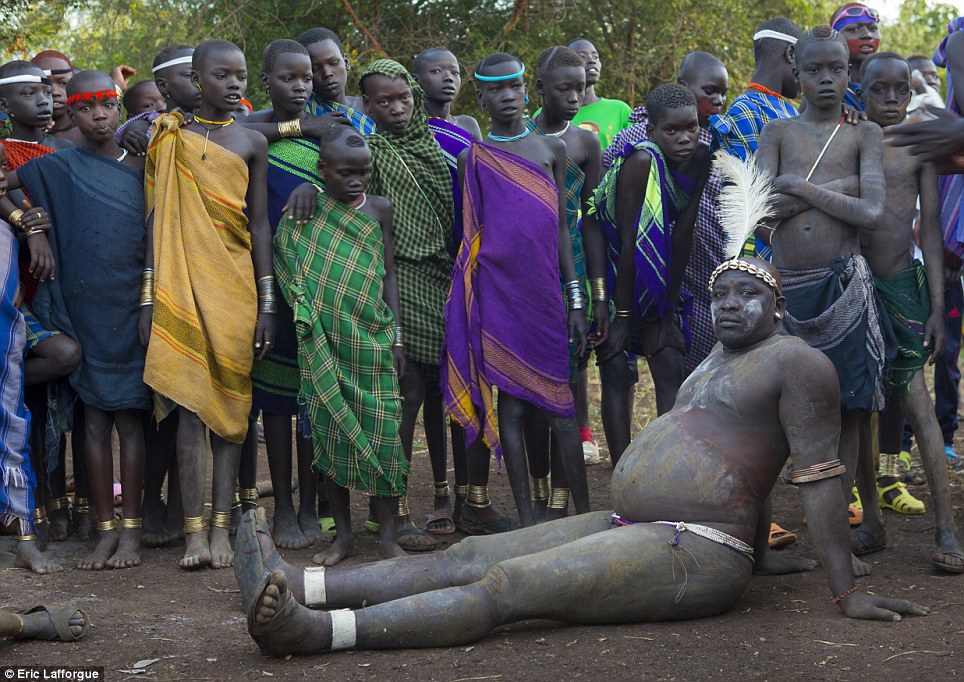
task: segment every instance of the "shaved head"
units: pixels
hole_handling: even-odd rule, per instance
[[[678,76],[679,80],[688,81],[693,79],[699,74],[704,73],[711,69],[721,68],[725,70],[725,65],[716,56],[704,51],[695,51],[686,55],[682,61],[679,69]]]
[[[105,73],[94,70],[82,71],[75,75],[66,86],[68,97],[77,93],[96,92],[115,89],[114,83],[110,76]]]

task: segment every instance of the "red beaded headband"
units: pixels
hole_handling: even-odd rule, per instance
[[[117,99],[118,95],[116,89],[111,89],[109,90],[99,91],[79,93],[72,95],[67,98],[67,104],[71,105],[76,102],[83,101],[112,99]]]

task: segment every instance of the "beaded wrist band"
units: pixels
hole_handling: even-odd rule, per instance
[[[849,589],[838,595],[831,597],[831,601],[834,606],[838,606],[840,603],[842,601],[859,590],[859,586],[855,584]]]

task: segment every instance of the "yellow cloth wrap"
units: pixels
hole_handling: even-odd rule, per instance
[[[184,129],[180,113],[162,115],[154,122],[145,173],[145,193],[147,216],[154,212],[153,234],[155,289],[151,334],[143,379],[161,398],[155,400],[158,421],[171,410],[169,400],[197,414],[206,426],[229,442],[241,443],[246,435],[252,395],[250,375],[254,356],[253,342],[257,316],[257,297],[247,220],[243,213],[249,171],[243,158],[209,141],[205,161],[201,159],[205,137]]]

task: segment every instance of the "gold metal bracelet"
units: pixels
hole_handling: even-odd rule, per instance
[[[22,218],[25,212],[23,209],[16,209],[12,211],[8,217],[7,222],[17,228],[22,230]]]
[[[63,509],[68,507],[68,497],[62,497],[47,501],[46,507],[47,513]]]
[[[259,499],[259,494],[257,488],[240,488],[238,493],[239,497],[242,502],[256,503]]]
[[[89,499],[80,497],[75,497],[73,503],[73,510],[75,514],[86,514],[90,512]]]
[[[614,312],[614,316],[617,318],[633,318],[633,311],[630,309],[616,309]]]
[[[570,491],[566,488],[552,488],[550,496],[548,506],[549,509],[554,509],[563,510],[568,508],[569,504]]]
[[[25,238],[38,234],[44,234],[45,231],[41,229],[33,229],[24,233]]]
[[[232,511],[222,511],[212,510],[210,523],[212,527],[217,528],[228,529],[232,529]]]
[[[550,497],[550,480],[548,476],[545,477],[532,479],[533,487],[532,485],[533,493],[532,497],[534,501],[547,501]]]
[[[202,532],[207,530],[207,525],[203,515],[194,517],[186,516],[184,518],[183,529],[184,533],[188,534]]]
[[[608,297],[605,278],[601,277],[592,278],[591,282],[592,298],[593,302],[608,302]]]
[[[448,481],[437,481],[433,482],[434,490],[434,497],[441,498],[450,496],[450,487]]]
[[[14,536],[15,540],[19,542],[37,541],[39,537],[35,534],[31,533],[26,535],[18,535]]]
[[[299,118],[287,121],[280,121],[278,124],[278,131],[280,136],[284,138],[295,137],[303,137]]]
[[[488,497],[487,490],[487,486],[473,485],[470,484],[466,501],[466,504],[474,508],[482,509],[491,506],[491,503]]]
[[[96,530],[100,532],[107,532],[116,530],[118,526],[116,518],[112,518],[108,521],[96,521]]]
[[[38,507],[34,509],[33,514],[34,524],[42,524],[47,523],[47,518],[46,513],[43,507]]]
[[[125,529],[139,529],[143,527],[142,518],[122,518],[120,522],[120,528]]]
[[[469,490],[469,485],[463,485],[455,484],[454,487],[454,492],[456,497],[468,498]]]
[[[397,516],[402,517],[406,517],[410,515],[410,511],[408,502],[408,498],[407,493],[402,495],[398,498]]]

